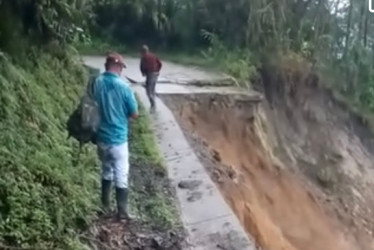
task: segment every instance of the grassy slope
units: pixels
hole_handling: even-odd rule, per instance
[[[33,55],[36,61],[28,59],[22,62],[22,66],[13,63],[4,56],[0,58],[0,165],[2,176],[0,180],[0,244],[14,245],[39,249],[77,249],[79,244],[78,240],[75,235],[77,230],[84,227],[94,215],[97,203],[98,173],[96,166],[96,158],[92,148],[88,149],[86,154],[82,154],[78,164],[72,164],[77,155],[77,145],[67,138],[65,123],[69,113],[73,110],[85,79],[85,73],[79,62],[60,53],[60,58],[36,50]]]

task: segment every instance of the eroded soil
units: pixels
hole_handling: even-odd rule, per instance
[[[325,163],[330,161],[342,168],[346,156],[334,153],[325,141],[333,138],[326,134],[326,124],[322,123],[309,127],[311,136],[320,143],[315,142],[307,136],[300,133],[291,126],[289,116],[279,114],[284,111],[279,105],[272,110],[265,106],[245,102],[242,97],[233,96],[198,94],[193,96],[171,95],[163,97],[185,131],[186,136],[209,171],[213,179],[249,234],[253,236],[259,246],[266,250],[337,250],[374,249],[370,234],[358,221],[363,218],[354,216],[348,211],[356,205],[350,193],[344,192],[337,187],[346,185],[350,188],[356,187],[349,177],[341,171],[329,171],[333,167]],[[289,157],[298,154],[306,155],[315,160],[315,166],[302,164],[303,158],[293,161]],[[306,144],[327,156],[321,158],[310,149],[294,145],[297,143]],[[340,140],[352,135],[343,130],[338,130],[330,129],[347,137],[339,135]],[[283,136],[297,134],[300,140],[279,138],[279,133]],[[352,147],[363,147],[357,138]],[[320,108],[318,103],[309,107]],[[369,209],[369,203],[362,205]],[[370,213],[364,213],[368,218]],[[327,169],[324,176],[323,169]],[[272,116],[270,120],[267,116]]]

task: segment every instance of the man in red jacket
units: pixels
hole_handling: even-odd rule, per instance
[[[161,61],[152,53],[149,50],[148,46],[144,45],[143,44],[141,51],[141,59],[140,68],[142,75],[146,77],[146,90],[151,106],[151,110],[155,110],[155,89],[158,78],[162,65]]]

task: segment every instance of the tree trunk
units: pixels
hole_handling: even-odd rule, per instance
[[[374,43],[372,43],[372,68],[374,68]]]
[[[314,35],[313,41],[316,45],[318,43],[318,39],[320,35],[321,26],[323,25],[323,21],[321,19],[321,9],[323,2],[323,0],[318,0],[318,3],[316,12],[314,17],[313,24],[315,30]]]
[[[358,41],[361,41],[362,36],[363,32],[363,23],[364,11],[367,1],[368,0],[361,0],[361,4],[359,20],[359,25],[358,30],[359,28],[358,35]]]
[[[332,35],[335,36],[337,36],[338,32],[338,17],[339,5],[341,1],[342,0],[337,0],[336,5],[335,3],[334,14],[334,21],[333,26],[336,30],[335,29]],[[335,46],[339,43],[339,39],[335,39],[335,45],[334,42],[332,47],[333,55],[335,58],[338,55],[339,51],[338,46]]]
[[[352,17],[353,5],[353,0],[350,0],[350,3],[348,16],[347,25],[345,41],[345,47],[343,57],[346,57],[347,55],[348,50],[349,46],[349,41],[351,26]]]
[[[369,16],[368,11],[366,11],[365,14],[365,20],[364,27],[363,40],[364,46],[367,47],[368,30]]]

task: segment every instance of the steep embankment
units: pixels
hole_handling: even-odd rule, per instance
[[[342,104],[334,100],[330,92],[321,87],[318,77],[306,68],[270,68],[262,70],[262,80],[261,89],[265,95],[265,101],[258,106],[235,96],[202,94],[190,96],[172,95],[163,98],[176,115],[187,136],[219,187],[222,193],[248,232],[255,237],[257,244],[266,250],[335,250],[374,249],[371,237],[372,233],[373,203],[372,180],[374,156],[372,134],[359,117],[351,112]]]
[[[85,81],[85,72],[80,63],[77,56],[64,52],[51,54],[35,50],[17,63],[6,55],[0,54],[0,166],[1,170],[0,187],[0,248],[4,249],[6,245],[15,245],[21,247],[37,249],[79,249],[79,244],[77,230],[87,225],[89,219],[94,214],[99,180],[95,157],[91,149],[82,155],[77,163],[77,145],[68,140],[65,128],[65,123],[69,114],[73,109]]]
[[[293,67],[287,67],[287,63],[280,69],[269,68],[262,71],[263,81],[263,86],[267,101],[266,113],[268,118],[268,126],[273,133],[269,133],[274,139],[271,147],[278,157],[293,171],[307,177],[321,202],[327,205],[334,213],[358,239],[360,249],[374,249],[374,242],[372,238],[374,230],[374,212],[372,208],[374,204],[373,180],[374,174],[374,137],[367,120],[360,114],[352,111],[348,103],[335,99],[332,91],[325,88],[326,85],[321,77],[310,71],[309,65],[303,65],[297,68]]]

